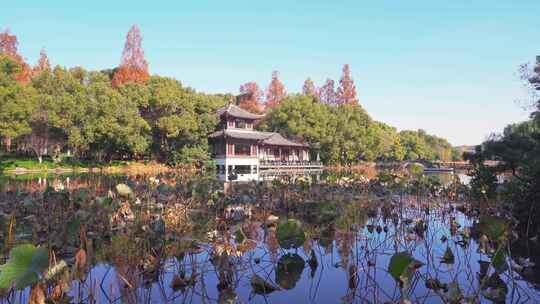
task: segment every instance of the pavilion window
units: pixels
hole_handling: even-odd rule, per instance
[[[234,153],[234,145],[232,144],[227,144],[227,155],[233,155]]]
[[[230,128],[234,128],[235,126],[235,121],[233,120],[229,120],[228,123],[228,127]]]
[[[235,144],[234,147],[234,154],[238,156],[250,156],[251,154],[251,145],[245,144]]]
[[[235,173],[240,174],[250,174],[251,172],[251,166],[249,165],[236,165],[234,171]]]
[[[246,121],[241,119],[236,119],[235,122],[235,126],[236,128],[245,129],[246,127]]]

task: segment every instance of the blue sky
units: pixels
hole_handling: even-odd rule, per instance
[[[0,11],[0,28],[8,27],[18,36],[21,54],[31,62],[35,62],[43,46],[53,63],[68,67],[80,65],[88,69],[112,68],[119,63],[126,32],[133,23],[139,24],[143,35],[143,45],[152,73],[175,77],[186,85],[205,92],[237,92],[241,83],[255,81],[266,88],[273,70],[278,70],[289,92],[299,92],[306,77],[310,77],[319,85],[328,77],[338,80],[344,63],[350,64],[361,104],[373,117],[401,129],[422,129],[448,139],[454,144],[477,144],[492,132],[500,132],[506,124],[524,120],[530,111],[517,101],[524,98],[525,94],[517,74],[518,66],[540,55],[540,1],[394,1],[207,1],[27,1],[4,2]]]

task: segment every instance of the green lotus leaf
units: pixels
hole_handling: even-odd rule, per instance
[[[37,282],[43,272],[48,266],[48,251],[43,248],[38,248],[30,244],[23,244],[12,249],[8,260],[5,264],[0,266],[0,288],[9,288],[13,286],[17,289],[21,290]]]

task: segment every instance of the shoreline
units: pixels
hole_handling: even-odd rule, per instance
[[[138,163],[131,163],[123,166],[95,167],[86,168],[82,167],[65,167],[53,168],[31,169],[20,167],[13,169],[8,169],[0,172],[0,176],[15,175],[38,174],[55,174],[100,173],[104,174],[105,173],[109,174],[114,173],[139,174],[148,173],[161,173],[173,171],[177,169],[153,162],[148,164]]]

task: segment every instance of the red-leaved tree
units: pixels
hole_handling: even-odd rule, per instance
[[[336,102],[335,82],[331,79],[327,79],[325,83],[318,91],[318,97],[321,102],[334,105]]]
[[[276,107],[286,96],[286,90],[283,84],[279,79],[279,71],[272,71],[272,79],[267,89],[266,98],[266,107],[271,108]]]
[[[20,64],[21,68],[19,72],[15,77],[16,80],[24,84],[30,83],[31,77],[31,70],[29,64],[25,63],[23,58],[18,52],[18,41],[16,35],[11,35],[9,29],[4,30],[6,31],[0,33],[0,53],[7,56],[15,61]]]
[[[47,55],[45,50],[43,48],[40,52],[40,56],[38,61],[36,65],[32,68],[32,77],[34,77],[38,75],[42,72],[46,70],[50,70],[50,63]]]
[[[342,76],[340,80],[339,86],[337,90],[337,94],[336,99],[338,104],[347,104],[358,105],[358,100],[356,94],[356,87],[350,73],[350,68],[348,64],[344,64],[342,72]]]
[[[239,106],[244,109],[250,112],[257,113],[263,113],[263,108],[261,104],[264,98],[264,92],[261,90],[256,82],[248,82],[241,85],[239,89],[240,93],[239,100]]]
[[[308,96],[314,97],[317,95],[317,91],[313,81],[309,78],[307,78],[304,82],[303,87],[303,91],[302,89],[303,95]]]
[[[120,66],[118,67],[113,76],[112,82],[112,86],[116,88],[128,82],[143,83],[149,79],[148,64],[144,57],[144,52],[142,46],[142,37],[138,25],[133,25],[127,33]]]

